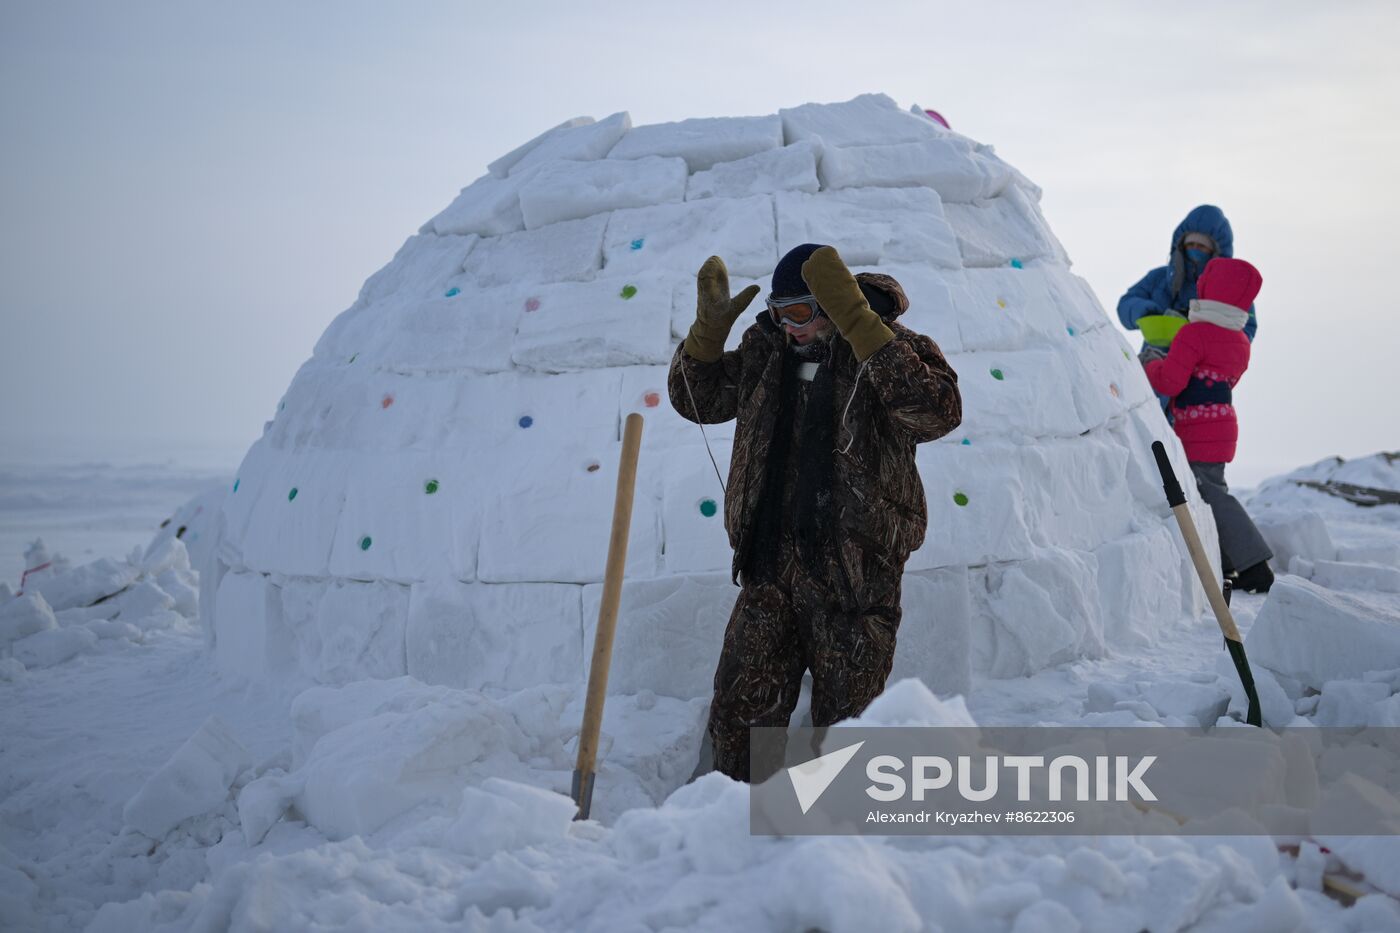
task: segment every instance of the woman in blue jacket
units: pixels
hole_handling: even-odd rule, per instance
[[[1169,264],[1151,270],[1120,299],[1117,308],[1123,326],[1131,330],[1138,329],[1138,319],[1146,315],[1175,314],[1185,319],[1190,301],[1196,298],[1196,280],[1212,257],[1233,257],[1233,236],[1230,223],[1220,209],[1212,205],[1202,205],[1193,209],[1173,232]],[[1251,303],[1244,333],[1252,342],[1257,325],[1254,307]]]

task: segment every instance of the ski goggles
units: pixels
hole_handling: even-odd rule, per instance
[[[822,311],[814,296],[806,295],[791,298],[777,299],[770,297],[765,300],[771,317],[777,325],[788,324],[795,327],[802,327],[812,322]]]

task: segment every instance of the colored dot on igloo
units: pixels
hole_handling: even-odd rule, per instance
[[[1018,269],[1022,269],[1023,265],[1022,261],[1018,258],[1012,258],[1010,261],[1010,265],[1014,268]]]
[[[627,301],[632,298],[639,292],[635,285],[628,284],[623,287],[619,293],[620,297]]]
[[[643,248],[645,241],[645,237],[640,237],[632,240],[630,243],[630,248],[635,251]]]
[[[1111,394],[1115,397],[1120,397],[1120,390],[1116,383],[1110,383],[1109,387]]]
[[[530,297],[525,301],[524,308],[525,312],[533,312],[538,310],[541,304],[539,297]]]
[[[1004,380],[1004,372],[998,368],[994,368],[990,370],[991,376],[996,380],[1000,381]]]
[[[381,401],[381,409],[387,409],[393,405],[395,400],[391,394],[386,394]]]
[[[966,446],[971,446],[972,442],[967,438],[961,439],[961,445]]]
[[[709,518],[715,516],[718,510],[717,502],[710,498],[704,498],[699,502],[698,507],[700,512],[704,517]]]
[[[593,461],[587,464],[585,468],[588,473],[595,473],[599,471],[601,467],[600,463]]]
[[[963,507],[969,503],[969,499],[967,495],[960,491],[955,493],[953,497],[954,501],[958,506]]]
[[[289,502],[294,500],[297,496],[299,491],[297,487],[292,487],[289,492],[287,497]]]
[[[358,356],[358,353],[354,353],[347,362],[353,364],[356,360]]]
[[[285,401],[280,401],[278,407],[278,412],[285,410]]]
[[[435,479],[430,479],[424,483],[424,492],[428,495],[434,495],[439,489],[439,482]]]
[[[534,423],[532,416],[528,415],[523,415],[518,420],[518,425],[523,429],[529,429]]]
[[[659,406],[660,402],[660,396],[658,392],[654,391],[647,391],[643,397],[643,403],[646,408],[655,408]]]
[[[1004,299],[998,298],[997,300],[997,304],[999,308],[1004,309],[1008,306]]]
[[[368,551],[372,545],[372,538],[367,535],[360,539],[359,546],[362,551]]]
[[[1122,350],[1123,356],[1126,359],[1131,359],[1131,355],[1129,354],[1127,350]]]
[[[233,489],[232,491],[236,493],[239,490],[240,480],[236,479],[233,485]]]
[[[1077,335],[1076,329],[1072,326],[1067,326],[1066,328],[1068,335],[1072,337]]]
[[[450,298],[455,297],[460,294],[460,288],[454,286],[444,293],[446,298]]]

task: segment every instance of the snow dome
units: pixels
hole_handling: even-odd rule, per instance
[[[735,598],[719,483],[698,426],[680,419],[666,399],[666,366],[694,316],[697,268],[712,253],[726,259],[734,291],[765,280],[784,251],[803,242],[833,243],[854,271],[879,270],[900,280],[912,302],[901,322],[936,339],[960,377],[965,419],[951,436],[920,447],[918,459],[929,505],[928,541],[908,561],[895,678],[916,675],[941,694],[967,691],[972,673],[1014,677],[1127,642],[1141,643],[1199,609],[1199,590],[1171,522],[1148,445],[1165,440],[1182,477],[1188,467],[1136,360],[1040,215],[1038,188],[988,148],[878,94],[839,104],[805,104],[773,115],[702,119],[633,127],[627,113],[565,122],[503,156],[407,242],[327,329],[242,464],[222,512],[219,544],[203,571],[202,613],[222,669],[256,678],[307,678],[327,684],[408,674],[433,684],[514,690],[545,682],[583,684],[597,615],[624,416],[642,412],[645,429],[610,691],[708,697],[724,626]],[[733,424],[706,428],[724,472]],[[1216,538],[1209,510],[1192,504],[1204,540]]]

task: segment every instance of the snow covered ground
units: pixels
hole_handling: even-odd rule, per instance
[[[16,597],[0,592],[0,928],[32,930],[740,930],[1400,930],[1400,845],[1394,840],[1329,840],[1281,853],[1269,839],[1238,837],[864,837],[763,838],[749,835],[746,788],[714,773],[687,784],[700,744],[705,704],[642,692],[610,697],[592,822],[574,823],[567,795],[582,702],[576,686],[485,692],[426,685],[407,677],[301,688],[249,684],[216,671],[197,619],[183,539],[150,531],[171,514],[194,531],[193,507],[176,509],[215,477],[170,466],[139,471],[29,467],[0,472],[6,585],[15,587],[18,541],[39,534],[76,566]],[[1364,490],[1400,490],[1395,459],[1379,456],[1344,464],[1326,461],[1263,484],[1249,502],[1289,575],[1268,596],[1236,596],[1234,607],[1254,662],[1268,724],[1400,724],[1400,504],[1356,505]],[[1158,640],[1009,680],[975,678],[964,701],[940,701],[915,680],[894,684],[864,718],[871,723],[956,721],[970,714],[979,724],[1192,724],[1240,714],[1242,699],[1211,619],[1205,616],[1166,631]],[[1347,910],[1322,893],[1322,874],[1343,871],[1372,892]],[[89,606],[101,589],[120,594]]]

